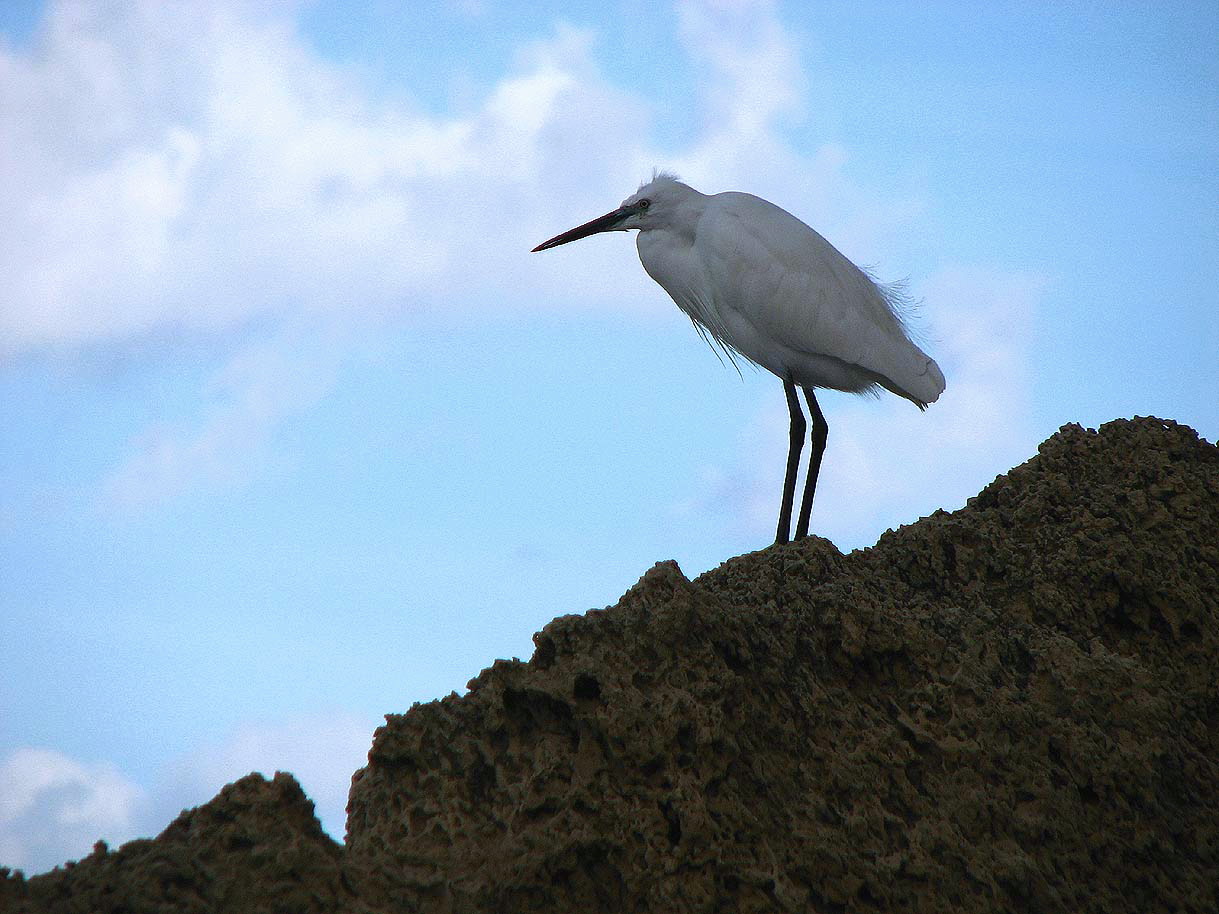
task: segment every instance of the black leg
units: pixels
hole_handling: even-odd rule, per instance
[[[812,388],[804,388],[805,397],[808,404],[812,423],[811,442],[812,446],[807,476],[798,519],[795,539],[800,539],[808,535],[808,531],[812,504],[822,459],[828,436],[828,425],[821,411]]]
[[[789,408],[790,418],[789,451],[776,540],[779,544],[788,542],[796,479],[806,426],[805,419],[800,407],[794,383],[784,380],[784,388]]]

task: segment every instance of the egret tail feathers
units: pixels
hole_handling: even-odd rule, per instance
[[[882,386],[894,393],[912,401],[922,410],[936,401],[946,388],[945,378],[937,363],[919,349],[919,365],[899,380],[887,378],[881,381]]]

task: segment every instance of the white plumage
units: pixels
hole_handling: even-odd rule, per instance
[[[704,195],[667,174],[659,174],[612,212],[543,243],[535,251],[548,249],[598,232],[638,230],[637,247],[643,267],[702,331],[731,354],[738,354],[776,374],[784,383],[792,419],[791,446],[777,541],[786,542],[797,466],[805,428],[794,387],[803,388],[814,421],[813,450],[796,536],[805,535],[827,429],[813,392],[818,387],[859,393],[884,388],[924,408],[943,392],[946,382],[936,362],[911,341],[888,293],[814,230],[778,206],[749,194],[734,192]]]

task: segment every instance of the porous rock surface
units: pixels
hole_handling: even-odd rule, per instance
[[[406,912],[1015,911],[1216,911],[1219,901],[1219,450],[1182,425],[1151,418],[1112,422],[1096,431],[1066,425],[1028,462],[999,478],[957,513],[942,512],[882,537],[875,547],[845,556],[818,537],[736,558],[690,582],[671,561],[656,565],[612,608],[556,619],[539,634],[529,663],[499,661],[470,683],[470,691],[388,717],[351,789],[346,848],[327,843],[289,779],[244,779],[161,835],[33,880],[0,880],[0,900],[30,911],[259,910]],[[160,892],[166,906],[57,907],[129,884]],[[221,815],[236,789],[267,809]],[[296,892],[300,905],[272,906],[277,892]],[[169,895],[165,859],[185,889]],[[235,844],[230,834],[246,821],[254,832]],[[229,901],[239,882],[249,907]]]

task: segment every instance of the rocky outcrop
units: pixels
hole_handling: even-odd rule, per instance
[[[936,514],[847,556],[817,537],[736,558],[690,582],[671,561],[656,566],[612,608],[556,619],[537,635],[529,663],[499,661],[472,681],[468,691],[388,717],[352,787],[345,849],[327,843],[291,782],[246,779],[179,821],[154,842],[139,842],[27,882],[9,878],[0,894],[37,912],[158,879],[164,907],[83,907],[79,910],[196,910],[180,900],[211,899],[209,910],[397,911],[1214,911],[1219,898],[1219,450],[1171,421],[1143,419],[1110,423],[1097,432],[1068,425],[1044,444],[1035,458],[996,480],[959,512]],[[271,908],[268,898],[292,891],[302,902]],[[166,871],[191,890],[170,896]],[[233,814],[233,791],[253,799]]]
[[[0,911],[57,914],[150,914],[154,912],[280,912],[298,914],[360,910],[342,878],[342,847],[323,833],[311,803],[291,775],[278,774],[270,781],[253,774],[223,788],[211,802],[183,813],[155,839],[131,841],[115,853],[99,842],[93,854],[77,863],[27,881],[11,877],[0,882]]]

